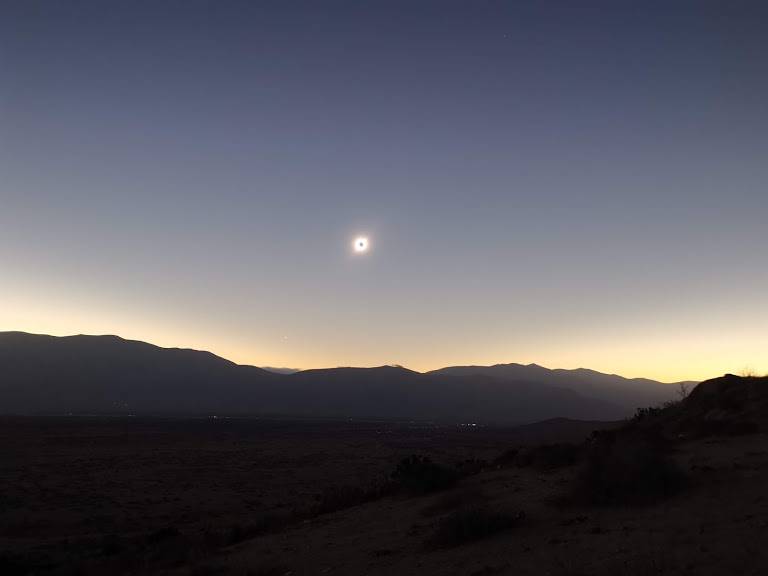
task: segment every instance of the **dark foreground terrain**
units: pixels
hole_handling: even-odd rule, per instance
[[[85,417],[8,417],[0,419],[0,574],[52,573],[57,574],[129,572],[143,573],[180,563],[204,561],[222,547],[257,533],[274,531],[356,501],[356,494],[377,487],[402,458],[417,453],[451,465],[469,459],[492,459],[504,446],[585,438],[599,424],[560,420],[514,429],[379,422],[291,421],[243,419],[161,419]]]
[[[1,574],[87,574],[266,575],[362,574],[529,575],[764,574],[768,554],[768,379],[729,376],[700,384],[685,400],[642,411],[622,425],[557,420],[516,429],[365,422],[288,422],[245,420],[36,419],[7,419],[2,422]]]

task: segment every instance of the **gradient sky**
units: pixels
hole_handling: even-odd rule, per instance
[[[666,380],[699,379],[750,368],[768,371],[768,3],[760,1],[405,1],[145,2],[4,0],[0,5],[0,329],[62,334],[112,333],[165,345],[203,348],[242,363],[297,367],[399,363],[418,370],[460,363],[534,362],[553,367],[584,367]],[[370,235],[372,250],[363,257],[350,255],[350,241],[358,232]]]

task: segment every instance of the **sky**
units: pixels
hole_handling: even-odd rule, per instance
[[[53,334],[114,334],[167,346],[203,348],[240,363],[300,368],[398,363],[420,371],[456,364],[531,363],[567,368],[580,367],[674,382],[768,368],[768,3],[757,1],[424,1],[102,1],[4,0],[0,5],[0,329]],[[355,255],[351,241],[361,234],[369,239],[370,251]]]

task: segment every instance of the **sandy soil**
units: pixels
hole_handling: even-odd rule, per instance
[[[561,422],[519,429],[496,429],[405,423],[181,419],[75,418],[0,418],[0,572],[13,573],[83,570],[98,574],[118,569],[142,573],[174,561],[207,558],[237,525],[247,526],[273,515],[289,517],[313,508],[324,490],[337,486],[366,486],[388,474],[402,457],[415,453],[431,455],[434,459],[449,463],[468,458],[493,458],[508,446],[533,442],[583,438],[595,425]],[[162,539],[169,530],[178,532],[188,539],[185,552],[158,561],[151,552],[135,566],[123,564],[124,556],[140,548],[139,541]],[[113,553],[121,565],[102,566],[103,556]],[[393,501],[375,506],[395,506]]]
[[[485,492],[494,507],[524,510],[527,518],[517,527],[488,539],[447,549],[435,549],[427,545],[441,517],[428,512],[447,500],[446,493],[419,498],[392,498],[328,515],[282,533],[261,537],[228,549],[224,556],[206,564],[209,573],[310,575],[409,574],[460,575],[506,574],[600,575],[617,574],[763,574],[768,561],[768,436],[755,436],[710,440],[680,445],[675,457],[691,475],[692,485],[685,493],[657,505],[614,509],[561,507],[553,502],[567,488],[575,472],[572,468],[547,474],[529,469],[510,469],[481,474],[464,481],[457,491]],[[190,573],[188,567],[178,573]]]
[[[558,503],[578,472],[578,466],[546,471],[528,467],[488,468],[448,491],[425,496],[394,495],[321,516],[308,514],[323,491],[334,486],[364,486],[385,476],[403,456],[419,452],[445,464],[473,457],[490,460],[512,445],[582,439],[595,425],[555,422],[523,429],[490,429],[390,423],[7,418],[0,420],[0,574],[128,574],[290,576],[325,574],[533,575],[762,574],[768,562],[768,436],[763,434],[677,443],[673,456],[691,479],[685,492],[655,505],[617,508],[563,506]],[[492,537],[451,547],[434,546],[434,535],[446,517],[465,504],[525,513],[517,525]],[[253,525],[273,513],[292,520],[230,546],[228,537],[234,527]]]

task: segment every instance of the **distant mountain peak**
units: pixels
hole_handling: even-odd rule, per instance
[[[165,348],[113,335],[56,337],[15,332],[0,333],[0,410],[15,412],[113,412],[116,406],[130,406],[132,413],[259,414],[428,419],[458,422],[471,421],[515,424],[556,417],[602,420],[630,415],[639,407],[655,405],[675,397],[675,387],[648,380],[623,378],[587,370],[551,370],[536,364],[499,364],[492,366],[452,366],[423,374],[395,364],[371,367],[342,367],[284,372],[239,365],[209,352],[177,348]]]
[[[281,367],[261,366],[260,368],[267,371],[279,374],[292,374],[301,371],[300,369]]]

